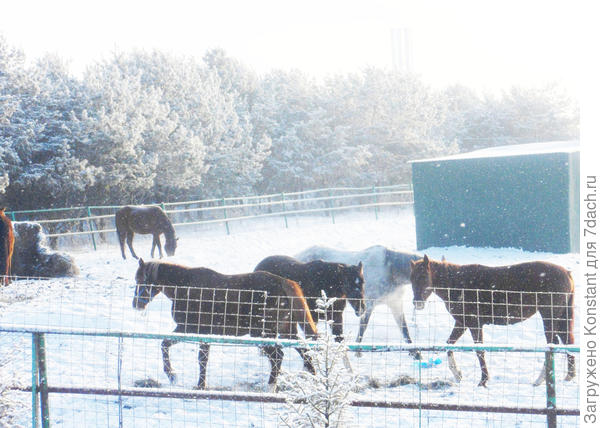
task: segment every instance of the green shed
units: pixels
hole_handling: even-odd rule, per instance
[[[418,249],[459,245],[478,247],[513,247],[531,251],[542,251],[556,253],[579,252],[579,141],[568,141],[505,146],[490,148],[442,158],[412,161],[412,169],[417,245]]]

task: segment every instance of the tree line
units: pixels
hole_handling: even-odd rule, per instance
[[[496,145],[578,138],[579,112],[577,102],[558,84],[550,83],[534,88],[514,87],[500,94],[481,94],[461,85],[438,89],[428,87],[418,76],[369,67],[360,72],[317,79],[299,71],[273,70],[260,76],[218,48],[207,52],[201,60],[154,51],[119,52],[88,67],[81,77],[72,75],[62,58],[50,54],[28,65],[23,52],[11,46],[0,35],[0,202],[12,210],[91,205],[163,202],[274,192],[287,192],[319,187],[396,184],[410,181],[410,160],[461,152]]]

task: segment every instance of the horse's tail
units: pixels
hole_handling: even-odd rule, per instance
[[[318,334],[316,324],[314,321],[300,285],[296,282],[285,278],[285,284],[289,291],[288,295],[292,298],[292,306],[291,310],[292,322],[299,323],[302,327],[307,337],[312,338],[316,338]]]

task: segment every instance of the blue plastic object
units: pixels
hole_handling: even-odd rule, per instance
[[[441,364],[442,362],[443,361],[439,358],[434,359],[430,357],[428,361],[422,361],[416,362],[423,368],[430,368]]]

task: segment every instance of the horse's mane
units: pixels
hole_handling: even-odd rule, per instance
[[[152,283],[156,283],[157,280],[158,282],[158,270],[160,266],[162,263],[160,262],[150,261],[144,263],[144,267],[145,275],[147,279],[148,282]]]
[[[396,270],[401,272],[407,276],[410,276],[410,261],[416,261],[421,259],[422,257],[417,254],[394,251],[384,247],[385,249],[385,260],[386,264],[391,264]]]

